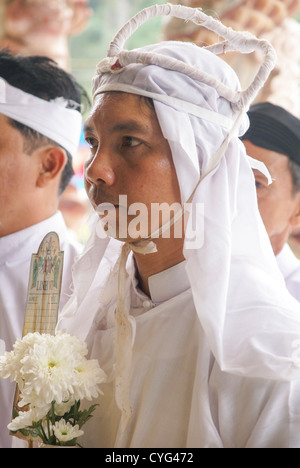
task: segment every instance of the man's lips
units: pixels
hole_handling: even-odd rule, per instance
[[[107,209],[111,209],[112,206],[117,207],[119,206],[119,196],[108,193],[108,192],[104,187],[94,186],[96,185],[92,185],[87,188],[87,193],[91,203],[96,212],[97,211],[99,206],[107,206]]]

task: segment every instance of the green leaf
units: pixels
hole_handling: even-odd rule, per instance
[[[88,410],[86,410],[79,412],[79,416],[77,420],[77,423],[79,426],[80,429],[88,420],[92,418],[93,415],[92,414],[95,410],[97,406],[99,406],[98,404],[94,404],[96,405],[92,405]]]

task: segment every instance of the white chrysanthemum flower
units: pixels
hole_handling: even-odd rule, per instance
[[[61,443],[71,441],[83,434],[78,425],[74,427],[62,420],[50,427],[51,417],[63,417],[75,405],[76,417],[81,417],[81,423],[84,424],[85,414],[79,412],[80,400],[96,398],[101,392],[98,385],[105,381],[106,377],[97,360],[87,360],[88,349],[86,343],[66,333],[60,333],[54,336],[45,334],[34,333],[26,335],[22,340],[17,340],[13,351],[0,358],[0,377],[9,378],[18,383],[20,391],[19,407],[30,406],[30,412],[20,412],[8,427],[11,431],[16,432],[21,429],[26,429],[34,435],[49,440],[55,431],[55,436]],[[76,419],[74,414],[74,425]]]
[[[6,352],[5,355],[1,356],[0,359],[0,377],[4,379],[9,378],[13,381],[17,381],[18,375],[18,371],[15,367],[16,365],[13,353]],[[20,362],[19,364],[18,368],[19,366],[20,368]]]
[[[21,341],[20,339],[15,342],[13,351],[5,353],[5,355],[0,358],[0,378],[10,378],[11,381],[16,381],[21,389],[23,386],[23,378],[21,370],[22,370],[22,359],[28,354],[29,350],[37,344],[43,342],[44,340],[43,336],[38,333],[28,333]]]
[[[97,397],[101,392],[98,385],[106,381],[106,375],[104,371],[100,368],[98,360],[89,360],[83,359],[76,367],[76,382],[74,386],[74,397],[77,401],[85,399],[90,400]]]
[[[33,417],[30,410],[27,412],[20,412],[18,417],[17,417],[6,427],[11,431],[16,432],[21,429],[24,429],[28,427],[32,426],[33,422],[34,422]]]
[[[12,421],[7,427],[10,431],[15,432],[22,429],[27,429],[25,428],[30,427],[35,423],[39,421],[45,417],[48,411],[47,407],[46,409],[40,410],[31,409],[31,410],[24,412],[20,412],[18,417],[12,420]]]
[[[85,342],[78,339],[76,336],[70,335],[66,333],[59,332],[53,337],[58,347],[63,345],[64,349],[70,350],[66,356],[69,360],[72,354],[72,359],[76,361],[80,360],[88,354],[88,350],[87,346]]]
[[[22,360],[22,367],[21,371],[25,384],[21,394],[21,406],[28,404],[34,405],[36,407],[42,407],[54,401],[58,404],[70,399],[70,397],[73,393],[73,386],[75,382],[75,367],[77,363],[78,356],[70,350],[69,345],[62,340],[55,340],[55,337],[49,337],[45,343],[35,345]]]
[[[73,427],[70,423],[66,423],[65,419],[61,419],[58,423],[57,421],[54,427],[53,425],[53,430],[55,436],[59,442],[68,442],[74,439],[76,439],[84,434],[84,432],[80,430],[78,425],[74,426]]]

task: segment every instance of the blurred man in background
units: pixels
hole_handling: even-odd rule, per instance
[[[281,107],[267,102],[255,104],[251,107],[248,114],[250,119],[250,128],[242,138],[247,151],[248,155],[264,163],[269,171],[273,180],[271,185],[261,173],[254,171],[258,198],[259,209],[271,242],[280,269],[284,276],[288,290],[296,299],[300,300],[300,263],[287,243],[290,235],[294,230],[300,227],[300,120],[296,117]]]
[[[5,343],[6,351],[10,351],[17,338],[21,338],[22,334],[31,257],[36,252],[45,235],[50,231],[55,231],[60,237],[60,247],[64,252],[64,267],[61,297],[61,307],[65,304],[71,292],[71,271],[74,260],[81,251],[81,246],[70,239],[64,220],[58,209],[59,199],[73,175],[72,158],[77,151],[81,128],[81,109],[82,90],[70,74],[61,69],[49,58],[32,56],[28,57],[14,56],[5,51],[0,51],[0,58],[0,203],[0,341]],[[10,421],[15,387],[8,382],[0,381],[0,447],[10,446],[11,438],[8,433],[7,425]]]

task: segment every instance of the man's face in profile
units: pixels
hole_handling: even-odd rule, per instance
[[[121,237],[124,241],[124,235],[120,236],[120,229],[124,230],[122,219],[128,225],[134,221],[133,209],[128,211],[129,207],[140,207],[144,218],[139,217],[139,222],[143,225],[140,229],[140,237],[147,237],[155,229],[159,227],[154,225],[151,219],[151,208],[153,204],[160,204],[165,203],[167,207],[175,203],[180,205],[180,191],[170,148],[168,142],[163,135],[154,109],[148,101],[142,97],[130,94],[116,92],[101,95],[88,120],[85,127],[85,137],[91,149],[91,153],[85,164],[85,184],[88,195],[93,206],[100,214],[102,219],[105,211],[105,223],[109,222],[110,211],[116,217],[117,227],[116,238]],[[108,208],[101,213],[98,208],[99,204]],[[127,241],[133,239],[128,230]],[[162,225],[165,220],[160,220],[157,224]],[[110,216],[113,223],[114,218]]]

